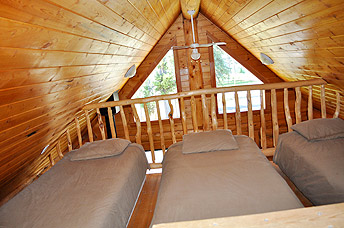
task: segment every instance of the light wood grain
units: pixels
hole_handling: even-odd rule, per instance
[[[223,113],[224,125],[224,129],[228,129],[228,126],[227,113],[226,100],[225,93],[222,93],[222,97]]]
[[[237,135],[241,135],[242,134],[241,121],[240,105],[237,91],[235,91],[235,100],[236,110],[235,108],[236,112],[235,115],[236,121],[236,125]]]
[[[337,204],[333,204],[324,206],[320,206],[296,209],[274,212],[250,215],[238,216],[191,221],[161,224],[152,226],[155,228],[163,228],[196,227],[213,227],[215,223],[217,227],[234,227],[232,228],[241,227],[288,227],[292,228],[305,227],[309,228],[318,227],[341,227],[344,223],[344,203]]]
[[[267,148],[266,133],[266,128],[265,113],[264,108],[265,110],[265,95],[264,97],[265,91],[261,90],[260,91],[260,97],[261,107],[260,111],[261,123],[260,133],[261,137],[261,145],[262,149],[266,149]]]
[[[141,122],[136,109],[135,104],[131,104],[131,108],[133,113],[134,119],[135,117],[135,122],[137,130],[136,137],[135,135],[136,141],[136,143],[141,144]]]
[[[184,98],[180,98],[180,108],[181,114],[182,124],[183,130],[183,134],[187,134],[186,118],[185,107],[185,105]]]
[[[203,120],[203,130],[205,131],[209,131],[209,123],[210,125],[209,114],[208,107],[207,105],[206,94],[202,94],[201,96],[202,104]]]
[[[191,96],[191,104],[192,118],[193,128],[194,132],[198,132],[197,114],[195,97],[193,96]]]
[[[101,133],[102,139],[103,140],[107,139],[106,138],[105,133],[105,128],[101,115],[100,110],[98,107],[96,110],[97,114],[98,126]]]
[[[168,100],[169,108],[170,106],[170,111],[168,115],[170,123],[171,130],[172,140],[173,144],[174,143],[178,142],[176,141],[175,130],[173,115],[174,112],[172,102],[171,104],[171,100]]]
[[[150,147],[152,158],[153,163],[155,163],[155,154],[154,143],[153,138],[152,129],[149,113],[147,105],[147,103],[144,103],[144,109],[146,118],[147,130],[150,146]]]
[[[301,99],[302,99],[301,95],[301,91],[300,87],[296,87],[295,90],[296,95],[295,110],[296,124],[300,123],[301,121]]]
[[[84,110],[86,118],[87,124],[88,133],[89,141],[92,142],[93,142],[93,136],[92,127],[90,119],[88,110]]]
[[[160,110],[159,101],[156,101],[156,105],[158,118],[159,126],[160,140],[161,144],[161,148],[163,152],[164,155],[166,150],[165,142],[163,126],[163,123],[162,123]],[[185,113],[184,114],[185,116]]]
[[[82,138],[80,125],[79,120],[76,116],[74,119],[74,120],[76,127],[77,134],[79,146],[79,149],[82,145]]]
[[[273,89],[271,91],[271,103],[272,115],[273,133],[273,144],[275,148],[276,146],[278,141],[279,131],[278,119],[277,112],[277,104],[276,91],[277,90]]]
[[[248,123],[249,133],[249,137],[253,139],[254,141],[254,126],[253,119],[252,106],[251,93],[249,89],[247,92],[247,96],[248,112]]]
[[[321,116],[322,118],[326,118],[326,111],[325,96],[325,86],[323,85],[321,85],[321,98],[320,96],[321,102]]]
[[[293,130],[291,129],[292,123],[292,119],[290,113],[289,103],[288,94],[288,90],[286,87],[284,90],[284,106],[285,116],[288,128],[288,132],[290,132]]]
[[[120,113],[121,117],[124,130],[125,134],[125,139],[130,140],[129,132],[128,127],[128,126],[125,114],[124,109],[122,105],[120,105]]]
[[[314,87],[310,86],[308,88],[308,120],[312,120],[313,118],[313,101],[312,97],[313,95],[312,96],[313,92],[313,88]]]
[[[211,94],[211,109],[212,125],[212,130],[217,130],[218,124],[217,118],[216,114],[217,114],[216,108],[217,108],[215,95],[213,94]]]
[[[67,128],[66,133],[68,145],[68,150],[71,151],[73,150],[71,137],[70,134],[70,130],[68,129]]]
[[[109,121],[110,127],[112,138],[116,138],[116,132],[114,123],[113,116],[112,108],[110,107],[107,108]]]
[[[341,98],[340,100],[340,95],[338,91],[336,93],[337,102],[336,100],[336,109],[334,113],[333,118],[338,118],[340,111],[341,101],[340,103]]]

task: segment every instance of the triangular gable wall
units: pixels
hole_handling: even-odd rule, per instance
[[[265,83],[279,82],[282,81],[279,77],[263,64],[254,56],[237,42],[205,17],[204,15],[200,13],[197,19],[198,35],[199,43],[217,42],[222,41],[227,43],[227,45],[220,47]],[[171,47],[175,45],[185,45],[188,35],[192,32],[184,28],[189,21],[184,19],[181,14],[154,47],[138,68],[136,76],[128,80],[126,84],[122,88],[119,93],[120,99],[127,99],[131,97],[145,80],[159,62]],[[187,54],[186,50],[174,51],[175,55],[175,60],[176,78],[178,91],[186,91],[190,90],[190,85],[194,72],[190,72],[190,64],[195,64],[188,62]],[[201,72],[203,84],[203,88],[214,87],[212,68],[214,67],[212,56],[211,48],[201,48],[200,52],[201,54]],[[198,69],[192,67],[191,69]]]

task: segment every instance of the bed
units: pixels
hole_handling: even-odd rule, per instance
[[[117,145],[120,140],[124,149],[122,152],[115,154],[107,152],[113,147],[106,145],[104,153],[95,150],[86,152],[81,150],[84,146],[80,149],[69,153],[60,161],[47,172],[0,208],[0,227],[86,227],[119,227],[121,228],[126,226],[139,194],[145,179],[145,175],[148,165],[142,146],[135,144],[131,144],[128,140],[121,141],[121,139],[110,139],[89,143],[93,149],[98,147],[97,142],[101,143],[110,141]]]
[[[303,122],[292,127],[294,131],[280,135],[279,140],[274,157],[274,161],[280,168],[306,197],[315,205],[320,205],[344,202],[344,120],[338,119],[317,119]]]
[[[161,183],[155,210],[151,225],[164,223],[243,215],[291,209],[304,207],[284,180],[274,169],[252,139],[246,136],[231,136],[237,145],[224,150],[219,145],[223,141],[229,141],[217,136],[217,132],[226,130],[219,130],[213,132],[191,133],[196,135],[205,133],[211,135],[201,138],[193,138],[186,140],[185,134],[183,141],[170,146],[164,157]],[[199,152],[199,147],[204,152]],[[213,140],[218,139],[219,143]]]

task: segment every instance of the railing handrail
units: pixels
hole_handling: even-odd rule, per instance
[[[181,92],[173,94],[153,96],[145,98],[128,99],[117,101],[113,101],[91,104],[89,104],[83,107],[83,110],[88,110],[98,108],[104,108],[118,106],[122,106],[134,104],[153,102],[161,100],[166,100],[177,99],[183,97],[183,98],[193,96],[199,96],[203,94],[211,94],[231,92],[241,91],[256,90],[264,90],[279,89],[300,87],[305,86],[324,85],[328,84],[322,79],[312,79],[310,80],[305,80],[290,82],[284,82],[264,84],[252,85],[235,86],[206,89],[195,90],[193,91]]]

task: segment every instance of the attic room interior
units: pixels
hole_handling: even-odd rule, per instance
[[[344,2],[340,0],[31,0],[1,0],[0,8],[0,227],[150,227],[155,228],[190,227],[344,227]]]

